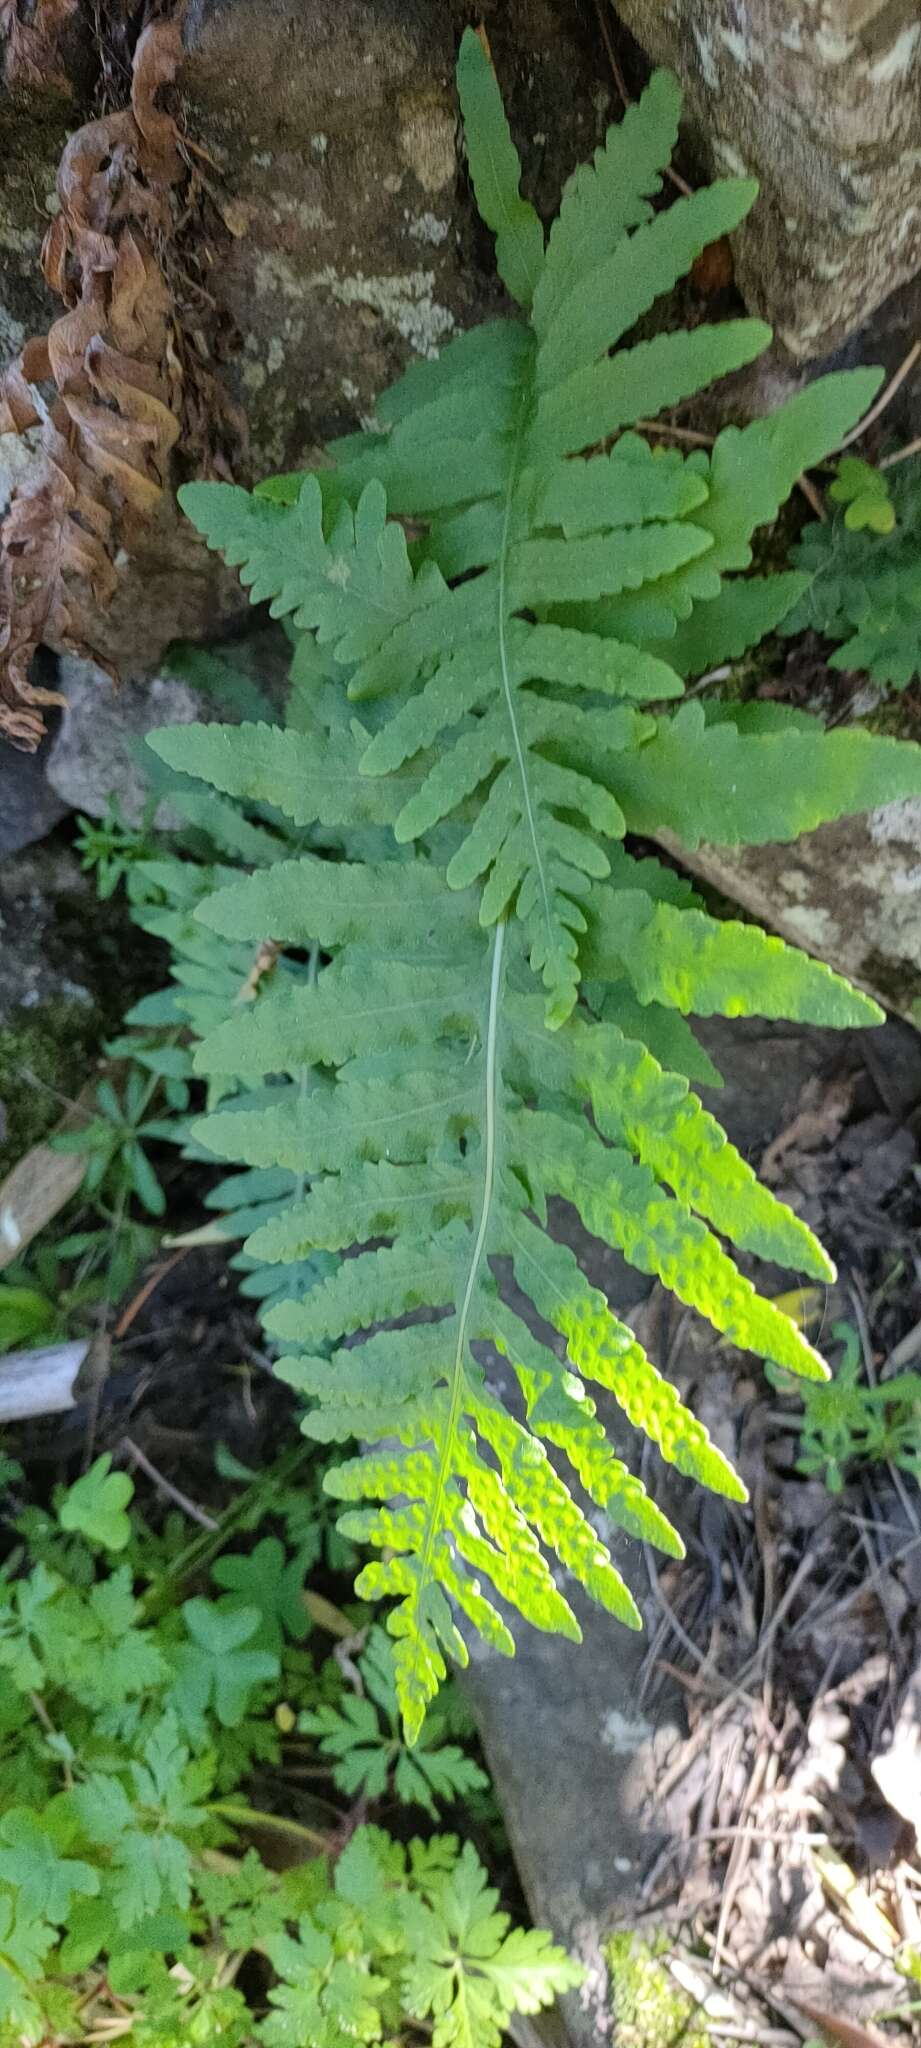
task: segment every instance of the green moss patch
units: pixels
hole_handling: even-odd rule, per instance
[[[6,1174],[32,1145],[42,1140],[57,1123],[66,1106],[94,1070],[98,1054],[99,1016],[94,1005],[69,997],[51,997],[32,1009],[21,1007],[12,1012],[7,1023],[0,1027],[0,1098],[5,1118],[0,1130],[0,1174]]]
[[[612,1935],[603,1949],[609,1972],[610,2002],[614,2017],[613,2048],[712,2048],[711,2037],[692,1999],[675,1985],[664,1960],[670,1946],[664,1934],[647,1942],[628,1930]]]

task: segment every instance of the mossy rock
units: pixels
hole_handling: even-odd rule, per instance
[[[0,1095],[4,1118],[0,1140],[0,1177],[10,1170],[31,1146],[41,1141],[57,1123],[65,1109],[95,1069],[99,1048],[99,1014],[93,1002],[66,996],[52,997],[35,1008],[18,1007],[0,1028]]]
[[[702,2021],[693,2000],[676,1985],[664,1961],[670,1946],[664,1935],[645,1941],[629,1930],[613,1934],[605,1944],[604,1952],[609,1974],[610,2002],[614,2017],[613,2048],[680,2048],[715,2048],[709,2031]]]

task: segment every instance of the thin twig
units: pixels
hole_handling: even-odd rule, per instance
[[[136,1466],[140,1468],[155,1487],[175,1504],[193,1521],[211,1533],[219,1528],[219,1522],[200,1507],[154,1466],[134,1440],[126,1435],[122,1440],[122,1446]]]
[[[120,1339],[125,1335],[138,1314],[152,1294],[169,1272],[187,1254],[184,1246],[156,1267],[123,1312],[113,1331],[113,1339]]]
[[[644,1543],[643,1550],[651,1590],[657,1603],[666,1617],[673,1633],[712,1685],[728,1696],[734,1695],[753,1705],[754,1700],[720,1675],[712,1666],[708,1654],[700,1650],[686,1630],[663,1592],[650,1546]]]
[[[872,1573],[847,1595],[843,1599],[824,1608],[818,1603],[803,1616],[791,1633],[789,1641],[794,1642],[810,1619],[826,1625],[834,1618],[839,1618],[845,1613],[874,1586],[876,1581],[886,1576],[894,1567],[917,1549],[921,1543],[921,1536],[914,1536],[882,1562],[876,1573]]]
[[[699,446],[712,447],[716,439],[715,435],[679,426],[673,423],[641,418],[634,423],[636,429],[642,432],[651,433],[684,441]]]
[[[323,1853],[330,1853],[330,1839],[320,1832],[283,1815],[248,1807],[245,1803],[219,1800],[207,1803],[205,1811],[240,1827],[249,1827],[274,1831],[304,1842]]]
[[[741,1826],[734,1839],[723,1887],[715,1938],[715,1948],[712,1972],[715,1981],[721,1973],[723,1955],[728,1954],[727,1939],[729,1922],[736,1895],[751,1853],[752,1837]],[[765,1776],[769,1754],[767,1746],[763,1745],[756,1755],[740,1810],[740,1822],[744,1823],[760,1794]]]
[[[878,464],[879,470],[885,470],[898,464],[921,451],[921,436],[914,438],[900,449],[883,458]]]
[[[826,1832],[797,1830],[791,1831],[755,1827],[743,1824],[736,1826],[710,1829],[699,1832],[695,1831],[692,1841],[744,1838],[754,1841],[763,1841],[794,1845],[828,1845],[831,1839]]]
[[[827,515],[821,495],[818,489],[807,475],[801,474],[797,481],[798,488],[820,522],[827,523]]]
[[[880,1375],[882,1381],[911,1364],[921,1351],[921,1321],[917,1321],[890,1352],[883,1363]]]
[[[912,345],[903,361],[864,418],[841,440],[835,453],[840,453],[862,438],[871,425],[876,422],[889,405],[921,354],[921,340],[917,340]]]

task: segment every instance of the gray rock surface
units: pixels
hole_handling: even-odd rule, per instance
[[[67,814],[68,806],[46,781],[46,761],[51,741],[46,740],[37,754],[26,754],[0,743],[0,858],[4,858],[44,838]]]
[[[239,231],[224,252],[214,286],[242,338],[242,355],[227,369],[249,417],[256,468],[295,466],[332,433],[350,431],[408,359],[433,355],[451,334],[499,304],[489,239],[475,221],[463,166],[453,73],[458,43],[471,12],[463,0],[341,0],[336,8],[287,0],[193,0],[187,20],[182,90],[189,131],[209,148]],[[604,48],[590,11],[556,0],[489,0],[481,8],[520,144],[528,189],[545,210],[555,207],[564,177],[596,145],[616,109]]]
[[[166,675],[126,683],[116,691],[110,678],[93,664],[70,656],[62,660],[59,684],[68,701],[48,755],[47,778],[50,788],[63,803],[96,818],[104,815],[114,794],[127,821],[137,824],[141,819],[148,793],[140,753],[145,734],[164,724],[189,724],[202,716],[201,698],[182,680]]]
[[[915,0],[760,0],[746,6],[728,0],[616,0],[617,12],[655,61],[675,70],[685,88],[685,109],[705,161],[718,175],[755,174],[761,187],[758,203],[734,240],[737,279],[749,304],[772,322],[783,345],[797,358],[815,358],[845,341],[896,286],[914,275],[921,263],[921,213],[917,201],[917,171],[921,156],[921,22]]]
[[[682,863],[782,936],[819,957],[863,987],[888,1008],[916,1022],[921,1001],[921,799],[911,798],[821,828],[792,845],[750,848],[701,846],[695,853],[679,852]],[[677,846],[666,834],[662,843],[677,853]]]

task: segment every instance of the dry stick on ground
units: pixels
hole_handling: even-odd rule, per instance
[[[828,516],[825,510],[821,495],[817,488],[804,473],[797,480],[798,488],[802,494],[820,522],[827,523]]]
[[[690,1764],[735,1703],[739,1695],[739,1689],[758,1669],[763,1660],[766,1650],[802,1584],[814,1569],[815,1557],[808,1551],[794,1573],[754,1655],[742,1669],[735,1681],[736,1691],[718,1704],[709,1714],[705,1715],[692,1736],[687,1739],[671,1767],[666,1771],[657,1786],[658,1797],[663,1801],[684,1775]],[[754,1701],[756,1713],[769,1726],[762,1702]]]
[[[701,1651],[688,1633],[663,1592],[650,1546],[644,1543],[643,1550],[647,1573],[653,1596],[666,1618],[671,1630],[683,1647],[691,1656],[713,1687],[728,1695],[744,1700],[753,1705],[754,1701],[751,1696],[734,1687],[731,1681],[723,1678],[710,1663],[709,1653]]]
[[[834,453],[840,453],[861,439],[870,426],[874,424],[888,407],[900,387],[921,355],[921,339],[914,342],[900,365],[876,401],[861,421],[844,436]]]
[[[656,434],[662,437],[669,437],[685,441],[696,446],[712,447],[716,438],[713,434],[691,429],[666,421],[641,418],[634,423],[637,431]]]
[[[886,470],[921,451],[921,437],[915,437],[900,449],[881,459],[878,466],[880,470]]]
[[[160,1283],[178,1262],[185,1258],[187,1247],[182,1247],[156,1267],[123,1312],[113,1331],[113,1337],[118,1340],[125,1335],[138,1314]]]
[[[917,1321],[899,1341],[886,1357],[882,1367],[880,1376],[883,1381],[912,1364],[921,1350],[921,1321]]]
[[[751,1837],[741,1833],[733,1843],[725,1879],[716,1930],[716,1946],[712,1968],[713,1978],[718,1979],[722,1966],[722,1956],[728,1953],[726,1945],[729,1917],[751,1853]],[[759,1796],[766,1774],[770,1751],[763,1739],[758,1749],[739,1811],[740,1822],[744,1822]]]
[[[126,1435],[122,1440],[122,1447],[136,1466],[142,1470],[157,1490],[179,1507],[190,1519],[208,1531],[215,1531],[219,1526],[218,1521],[195,1503],[154,1466],[140,1447],[132,1438]]]

